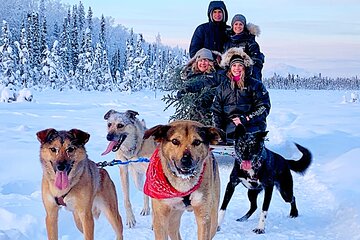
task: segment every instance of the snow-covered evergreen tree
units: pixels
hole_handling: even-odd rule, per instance
[[[31,59],[32,67],[34,68],[38,68],[40,67],[41,59],[41,47],[40,30],[38,14],[38,13],[33,12],[31,18],[31,27],[30,27],[32,35],[31,38],[32,39],[31,44],[32,46],[30,54],[31,54]]]
[[[59,43],[60,37],[60,29],[57,22],[56,21],[53,28],[53,30],[54,28],[53,33],[51,36],[51,42],[50,40],[51,45],[56,41],[58,41]]]
[[[102,70],[102,54],[103,50],[101,44],[99,43],[97,43],[94,54],[94,56],[92,64],[91,78],[91,82],[90,87],[92,88],[88,90],[94,90],[92,89],[99,90],[104,90],[103,88],[104,82]]]
[[[44,53],[44,58],[41,65],[42,65],[42,86],[46,88],[48,88],[55,89],[57,86],[57,71],[56,66],[53,59],[52,60],[51,52],[47,49],[45,49],[43,55]]]
[[[33,82],[32,78],[30,60],[29,61],[30,55],[27,46],[28,46],[27,41],[26,33],[26,29],[24,28],[23,28],[20,35],[20,42],[16,41],[15,44],[18,49],[18,59],[19,59],[17,71],[17,76],[19,76],[20,85],[25,88],[27,88],[32,87],[34,83]]]
[[[120,83],[120,76],[121,78],[120,69],[121,60],[120,57],[120,49],[117,49],[117,50],[114,54],[111,59],[111,73],[114,85],[117,86],[118,83]]]
[[[78,89],[90,90],[88,89],[90,89],[89,85],[94,84],[91,80],[91,76],[93,59],[93,54],[94,56],[92,45],[92,40],[91,33],[89,28],[87,28],[85,32],[84,44],[82,47],[82,51],[79,55],[79,61],[75,74],[75,79],[77,80],[76,85]]]
[[[78,16],[78,27],[79,33],[85,32],[86,27],[85,24],[85,11],[83,3],[80,0],[79,4],[77,16]]]
[[[71,52],[72,70],[75,71],[78,64],[79,47],[78,32],[78,17],[77,15],[78,11],[76,5],[73,6],[72,22],[71,39],[70,38],[71,46]]]
[[[77,16],[78,16],[78,36],[79,50],[79,54],[82,53],[82,47],[84,43],[85,33],[86,28],[86,24],[85,11],[83,3],[80,0],[79,4]]]
[[[11,35],[7,21],[3,21],[1,30],[0,43],[3,45],[0,45],[0,72],[2,76],[0,80],[0,84],[6,86],[13,84],[14,86],[18,85],[18,82],[16,82],[16,76],[15,61],[16,57],[15,57],[13,49],[11,45]]]
[[[91,35],[93,34],[93,12],[90,6],[87,13],[86,22],[87,20],[87,28],[89,28]],[[92,38],[92,36],[90,37]]]
[[[45,55],[45,50],[46,52],[48,48],[47,43],[47,23],[45,15],[42,19],[42,28],[40,34],[40,45],[41,59],[44,59]]]
[[[45,13],[46,11],[45,0],[40,0],[38,14],[39,12],[39,22],[42,23],[43,23],[45,18],[46,18],[46,14]]]
[[[134,35],[133,30],[133,29],[130,30],[130,35],[126,43],[125,61],[124,65],[125,65],[124,69],[124,73],[121,84],[119,86],[121,91],[126,91],[130,94],[133,90],[134,83],[135,79],[135,75],[134,77],[135,70],[133,65],[133,61],[135,57]]]
[[[63,59],[61,58],[61,54],[60,45],[58,41],[55,41],[51,50],[50,56],[49,57],[51,62],[53,63],[54,67],[55,81],[55,88],[61,90],[65,89],[66,88],[70,88],[73,86],[69,86],[70,82],[67,81],[67,75],[66,71],[64,67]]]
[[[60,53],[62,60],[63,58],[64,66],[64,67],[67,73],[70,69],[69,62],[70,61],[68,52],[69,40],[69,20],[66,18],[64,18],[63,22],[62,31],[60,35]]]
[[[144,45],[145,41],[142,35],[143,34],[139,34],[137,40],[137,42],[135,52],[135,57],[133,62],[133,66],[135,70],[134,75],[134,76],[136,80],[134,87],[134,91],[138,91],[145,88],[147,89],[151,89],[151,84],[150,79],[148,76],[146,67],[145,62],[146,64],[147,57],[144,50]]]
[[[108,58],[107,50],[103,49],[102,60],[102,65],[101,65],[104,82],[104,90],[109,90],[114,86],[112,77],[110,69],[110,66]]]
[[[125,89],[131,91],[137,91],[144,88],[154,89],[167,72],[165,65],[169,58],[167,53],[169,49],[161,45],[160,33],[156,37],[156,44],[153,45],[145,42],[141,35],[134,34],[133,30],[129,31],[126,27],[119,24],[115,24],[114,19],[102,15],[100,19],[92,16],[94,15],[90,6],[86,15],[81,1],[76,5],[70,7],[61,3],[57,0],[37,0],[33,1],[21,0],[3,0],[0,15],[3,19],[9,19],[14,26],[8,26],[15,29],[14,42],[10,44],[13,60],[13,79],[18,80],[15,84],[28,87],[40,87],[50,82],[56,82],[52,87],[64,89],[64,80],[67,87],[75,87],[79,89],[89,90],[91,85],[94,89]],[[56,65],[57,71],[52,71],[52,65]],[[93,22],[100,23],[99,26],[93,27]],[[95,57],[94,45],[96,47],[96,59]],[[110,65],[108,57],[112,56]],[[0,46],[5,45],[0,40]],[[90,76],[95,74],[95,80]],[[90,29],[89,33],[84,29]],[[4,74],[1,68],[0,74]]]
[[[100,27],[99,42],[104,50],[105,48],[106,50],[106,23],[104,15],[102,15],[101,18]]]

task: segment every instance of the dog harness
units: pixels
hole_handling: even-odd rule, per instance
[[[177,190],[170,184],[163,171],[159,155],[159,148],[156,148],[152,156],[151,156],[149,165],[146,174],[146,178],[144,186],[144,193],[152,198],[159,199],[164,199],[178,197],[185,197],[189,195],[198,189],[203,179],[203,175],[205,170],[205,166],[206,162],[204,164],[203,170],[200,176],[198,183],[192,188],[188,191],[184,192],[181,192]]]

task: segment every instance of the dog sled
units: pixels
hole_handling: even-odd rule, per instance
[[[234,157],[235,156],[235,152],[234,147],[233,145],[210,145],[212,152],[215,155],[226,156],[230,156]]]

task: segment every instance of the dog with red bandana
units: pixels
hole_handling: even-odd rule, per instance
[[[144,192],[151,197],[152,201],[153,217],[153,227],[155,235],[155,239],[159,240],[172,239],[181,239],[179,228],[180,228],[181,216],[185,210],[194,211],[197,225],[197,234],[199,240],[208,240],[213,238],[216,232],[218,212],[220,188],[220,182],[218,165],[211,151],[210,144],[217,144],[221,137],[219,130],[213,127],[205,126],[198,122],[187,120],[179,120],[166,125],[158,125],[146,131],[144,135],[145,139],[153,135],[159,145],[151,157],[149,166],[147,171]]]

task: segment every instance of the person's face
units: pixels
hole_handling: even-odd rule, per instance
[[[214,9],[216,10],[213,10],[212,14],[212,18],[214,22],[219,22],[223,20],[223,14],[222,10],[218,9]]]
[[[240,63],[234,63],[233,66],[232,64],[230,69],[233,76],[239,76],[245,73],[245,67]]]
[[[244,24],[240,21],[235,21],[233,25],[233,30],[235,34],[241,34],[239,33],[243,32],[244,28]]]
[[[203,72],[207,71],[210,66],[210,60],[206,59],[200,59],[202,60],[198,60],[197,65],[198,69],[202,72]]]

